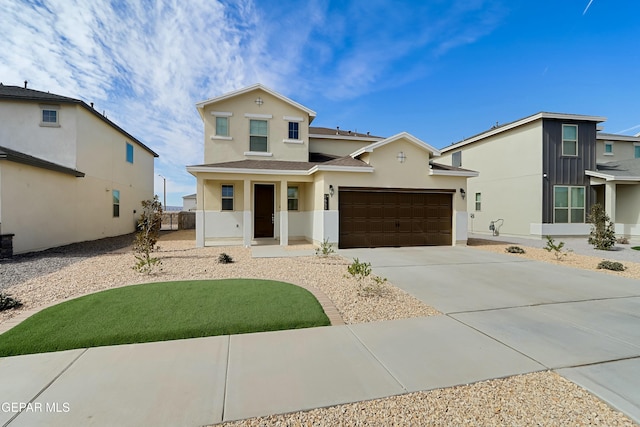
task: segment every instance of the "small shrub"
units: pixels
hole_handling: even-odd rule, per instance
[[[161,259],[151,256],[151,253],[160,249],[156,245],[159,238],[159,234],[162,223],[162,206],[157,195],[151,200],[146,200],[141,202],[142,206],[142,212],[138,222],[133,248],[135,254],[136,262],[133,269],[139,272],[149,274],[158,266],[162,264]]]
[[[589,214],[587,217],[587,222],[591,223],[591,231],[588,239],[588,243],[593,245],[597,250],[609,250],[615,246],[616,240],[614,226],[601,204],[596,203],[592,206]]]
[[[0,292],[0,311],[4,311],[6,310],[18,308],[22,306],[23,304],[19,301],[4,293]]]
[[[362,287],[362,291],[359,293],[363,296],[383,296],[385,293],[385,289],[383,286],[387,281],[388,279],[373,275],[370,278],[371,283]]]
[[[315,255],[318,256],[326,257],[334,253],[335,253],[335,251],[333,247],[333,244],[329,243],[328,238],[326,238],[320,245],[320,247],[316,248],[315,251]]]
[[[635,250],[640,251],[640,246],[635,246],[630,248],[633,250]]]
[[[629,244],[629,241],[627,237],[622,236],[616,239],[616,243],[621,244]]]
[[[224,253],[219,254],[218,259],[218,263],[223,264],[227,264],[232,263],[234,262],[233,258],[229,255],[223,252]]]
[[[525,250],[518,246],[510,246],[506,248],[506,252],[510,253],[519,254],[524,254],[526,253]]]
[[[360,262],[358,258],[355,258],[352,263],[347,269],[349,274],[354,278],[360,281],[367,277],[371,274],[371,264],[364,262]]]
[[[556,260],[561,261],[566,256],[567,256],[570,251],[568,250],[563,250],[564,246],[564,242],[560,242],[556,244],[554,239],[550,236],[546,236],[547,244],[544,248],[547,251],[554,254]]]
[[[626,268],[622,263],[613,261],[603,260],[598,264],[597,268],[600,269],[605,269],[613,271],[624,271]]]

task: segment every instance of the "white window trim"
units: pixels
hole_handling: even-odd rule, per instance
[[[233,139],[233,137],[229,136],[223,136],[213,135],[209,138],[211,138],[211,140],[223,140],[232,141]]]
[[[293,116],[283,116],[283,120],[290,122],[304,122],[304,118],[303,117]]]
[[[245,113],[244,116],[245,118],[256,119],[271,119],[274,117],[270,114],[261,114]]]
[[[606,156],[613,156],[614,154],[614,142],[610,141],[606,141],[605,143],[604,141],[604,148],[603,155]],[[607,152],[606,150],[606,146],[609,145],[611,146],[611,152]]]
[[[476,192],[474,198],[475,196],[474,202],[475,206],[474,207],[476,212],[481,212],[482,198],[481,192]]]
[[[50,105],[40,104],[40,124],[38,124],[42,127],[61,127],[60,124],[60,106],[58,105]],[[56,112],[56,121],[55,123],[42,121],[42,115],[44,110],[55,110]]]
[[[225,112],[215,111],[211,111],[211,115],[213,116],[226,117],[232,117],[234,113],[230,112]]]
[[[284,139],[283,138],[283,143],[294,144],[304,144],[304,141],[302,140]]]
[[[578,125],[568,124],[562,124],[561,145],[561,156],[566,157],[578,157],[579,155],[579,143],[578,145],[579,137],[579,129]],[[569,126],[574,127],[575,127],[576,131],[575,148],[576,153],[574,154],[565,154],[564,151],[564,128]]]
[[[553,224],[582,224],[586,223],[586,219],[587,213],[586,203],[587,193],[586,186],[572,185],[553,185]],[[582,188],[584,191],[584,198],[583,217],[583,222],[571,222],[571,214],[572,206],[570,205],[571,197],[571,188]],[[569,206],[566,208],[556,208],[556,191],[555,191],[557,187],[566,187],[568,190],[568,198]],[[566,209],[568,212],[568,222],[564,223],[556,223],[556,209]]]
[[[267,157],[271,157],[274,155],[270,152],[260,152],[248,151],[243,153],[246,156],[254,156]]]
[[[297,212],[300,211],[300,191],[299,186],[295,185],[290,185],[288,186],[287,187],[287,211],[291,211]],[[299,197],[293,198],[289,198],[288,193],[289,188],[296,188],[297,196]],[[298,204],[298,205],[296,209],[292,209],[290,210],[288,207],[289,200],[297,200]]]

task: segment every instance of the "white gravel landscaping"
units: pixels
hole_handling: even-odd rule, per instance
[[[252,258],[250,249],[239,247],[217,247],[195,248],[194,231],[179,231],[163,235],[157,256],[163,260],[161,270],[150,275],[139,274],[132,269],[135,261],[130,247],[125,247],[121,240],[105,241],[115,251],[104,253],[89,244],[87,251],[80,244],[67,251],[60,249],[51,256],[16,257],[14,261],[0,261],[0,288],[24,303],[24,309],[0,312],[0,324],[22,312],[96,291],[139,283],[180,280],[231,278],[258,278],[278,280],[319,289],[332,301],[346,324],[436,315],[441,313],[386,282],[372,295],[365,295],[355,280],[347,276],[348,261],[340,257]],[[539,372],[463,386],[417,393],[302,412],[247,420],[226,424],[241,426],[334,426],[369,425],[373,426],[404,425],[420,426],[499,425],[551,425],[634,426],[630,420],[581,388],[552,372]],[[236,262],[230,264],[218,264],[217,259],[221,251],[231,255]],[[483,245],[483,250],[505,251],[498,245]]]

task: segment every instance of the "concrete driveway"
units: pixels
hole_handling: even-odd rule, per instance
[[[575,382],[640,422],[640,305],[640,281],[623,278],[601,272],[592,272],[528,260],[466,247],[421,247],[417,248],[389,248],[341,250],[340,255],[372,263],[374,274],[388,278],[390,282],[465,325],[490,337]]]

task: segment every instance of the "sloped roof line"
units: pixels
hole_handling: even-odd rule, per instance
[[[373,152],[373,150],[393,142],[401,139],[405,139],[411,142],[417,146],[427,151],[431,154],[436,157],[441,155],[440,151],[434,147],[406,132],[402,132],[387,138],[373,143],[361,148],[350,154],[350,156],[354,158],[368,152]]]
[[[53,171],[58,172],[77,177],[84,177],[86,173],[74,169],[41,159],[37,157],[4,147],[0,146],[0,160],[6,160]]]
[[[202,111],[205,106],[238,96],[247,93],[257,90],[262,90],[279,99],[309,114],[311,123],[316,116],[316,112],[293,100],[257,82],[256,84],[230,92],[223,94],[219,96],[202,101],[196,103],[196,106],[202,117]]]

